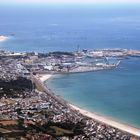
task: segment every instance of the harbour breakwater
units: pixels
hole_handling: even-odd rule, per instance
[[[52,73],[50,72],[57,73],[71,73],[86,72],[93,71],[110,69],[114,69],[118,67],[121,62],[122,61],[126,58],[135,57],[139,57],[140,55],[140,51],[136,50],[120,49],[98,49],[94,50],[86,50],[74,52],[51,52],[47,54],[37,53],[39,54],[32,54],[28,55],[28,56],[22,64],[29,69],[30,67],[30,71],[34,72],[35,73],[47,73],[45,72]]]

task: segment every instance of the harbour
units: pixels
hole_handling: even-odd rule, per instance
[[[111,76],[115,74],[115,72],[120,71],[121,65],[128,61],[129,62],[134,62],[135,58],[135,65],[138,66],[137,61],[139,61],[139,57],[133,57],[129,59],[122,59],[121,64],[117,59],[118,66],[112,69],[112,68],[107,69],[101,66],[100,65],[100,70],[96,69],[91,71],[90,76],[85,76],[89,74],[88,70],[84,71],[80,69],[78,72],[60,71],[60,68],[63,70],[62,67],[58,68],[58,64],[68,63],[66,62],[74,58],[74,62],[69,64],[70,66],[77,63],[77,55],[69,52],[53,52],[41,54],[33,52],[31,53],[16,53],[10,52],[2,51],[0,52],[1,62],[1,82],[4,83],[4,81],[8,83],[12,80],[16,81],[19,80],[27,80],[28,77],[28,81],[31,85],[23,84],[29,88],[29,90],[34,89],[31,94],[31,102],[33,98],[32,95],[41,98],[42,102],[45,102],[45,105],[41,104],[41,109],[44,109],[44,107],[49,107],[44,100],[49,98],[49,104],[53,104],[54,108],[60,110],[63,108],[68,114],[68,111],[71,115],[70,119],[76,117],[74,122],[77,123],[77,120],[84,118],[86,119],[86,125],[89,124],[92,126],[101,127],[100,134],[96,137],[114,137],[112,134],[115,132],[115,138],[120,132],[119,137],[126,137],[124,138],[139,136],[139,128],[129,122],[118,121],[114,118],[118,118],[119,113],[115,112],[115,107],[114,105],[119,103],[122,110],[124,106],[121,103],[127,103],[125,98],[125,102],[120,102],[124,100],[123,94],[127,94],[124,92],[122,92],[120,86],[119,88],[122,95],[118,93],[114,96],[113,90],[117,83],[122,84],[121,82],[116,82],[118,75],[114,78],[112,78],[106,75],[107,73]],[[3,115],[7,111],[6,106],[7,102],[10,103],[15,104],[17,106],[21,104],[16,104],[14,103],[18,101],[13,98],[7,99],[10,96],[9,91],[5,99],[1,100],[1,107],[6,109],[6,110],[2,111]],[[66,119],[69,117],[60,111],[56,112],[62,115],[57,115],[53,117],[54,121],[63,121],[63,116]],[[16,113],[16,116],[12,116],[16,125],[18,122],[14,119],[20,118],[25,119],[26,109],[23,116],[19,115],[14,111],[7,115],[7,117],[11,117],[11,113]],[[23,98],[25,95],[26,99],[22,101],[28,103],[28,97],[31,92],[23,92]],[[94,131],[94,129],[90,129],[85,126],[86,134],[90,135],[89,131]],[[113,113],[118,117],[114,117],[108,114],[108,115],[104,114],[104,111]],[[89,57],[88,61],[84,63],[84,67],[88,69]],[[58,77],[50,77],[55,74],[60,74],[63,76]],[[104,135],[104,129],[111,132]],[[46,68],[47,64],[54,64],[47,67],[48,68],[54,68],[52,69],[46,69]],[[50,84],[51,81],[58,82],[59,87],[55,83]],[[106,88],[108,85],[109,89],[111,84],[112,92]],[[86,102],[91,105],[85,109]],[[107,108],[108,104],[114,111],[112,111]],[[104,62],[104,65],[113,65],[109,63]],[[54,129],[61,129],[63,132],[63,129],[55,126]],[[46,123],[46,119],[42,119],[42,123]],[[78,79],[79,74],[84,76],[81,80],[80,76]],[[132,115],[127,114],[127,120]],[[76,133],[66,130],[74,135]],[[129,67],[128,71],[135,67]],[[78,68],[79,66],[79,55],[78,57]],[[86,84],[81,85],[82,82],[86,82]],[[97,90],[103,88],[102,92]],[[6,132],[11,133],[14,131],[6,131]],[[96,91],[92,90],[95,86]],[[104,61],[104,55],[103,58],[99,58]],[[49,79],[46,86],[46,80]],[[119,101],[115,103],[114,99]],[[101,114],[97,112],[99,111],[103,112]],[[71,92],[74,93],[72,98]],[[14,95],[19,96],[15,92]],[[130,99],[129,101],[133,101],[131,97]],[[122,82],[127,84],[127,82],[122,81]],[[124,114],[121,111],[120,113],[122,115]],[[78,106],[73,105],[76,103]],[[137,115],[138,111],[134,114]],[[89,78],[95,78],[94,80]],[[60,89],[62,85],[62,91]],[[116,89],[115,92],[119,92]],[[96,60],[94,64],[95,69],[95,66]],[[125,108],[124,112],[127,111]],[[53,70],[55,69],[57,65],[57,69]],[[108,79],[103,79],[106,77]],[[103,105],[98,105],[101,103]],[[95,107],[98,111],[97,111],[96,112]],[[84,136],[85,140],[87,138]],[[3,91],[3,88],[0,89]],[[91,107],[93,110],[90,110]],[[1,134],[2,133],[4,135],[2,130]],[[94,58],[90,58],[91,60]],[[129,64],[133,65],[133,63]],[[71,77],[75,77],[74,79]],[[99,83],[97,82],[99,79]],[[119,98],[116,96],[120,96]],[[43,95],[45,98],[43,99]],[[25,107],[27,107],[25,103]],[[99,110],[102,108],[103,110]],[[36,118],[37,116],[33,116]],[[30,118],[31,120],[34,118]],[[43,61],[48,60],[50,61]],[[106,87],[105,82],[107,85]],[[80,89],[80,91],[77,90]],[[93,103],[93,105],[90,104]]]
[[[132,60],[128,59],[121,63],[119,67],[119,68],[111,70],[99,71],[87,73],[75,74],[58,75],[46,82],[56,93],[57,94],[61,96],[65,99],[77,104],[83,108],[90,111],[97,112],[106,116],[112,116],[110,117],[115,118],[119,121],[123,123],[129,124],[138,128],[139,128],[140,124],[139,117],[139,109],[138,111],[137,106],[139,103],[139,65],[138,63],[139,59],[135,58]],[[135,72],[131,73],[134,69],[135,67]],[[127,114],[127,119],[126,117]]]

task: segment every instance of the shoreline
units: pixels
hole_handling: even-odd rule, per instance
[[[38,74],[37,77],[39,78],[42,83],[43,83],[49,79],[54,75],[52,74]]]
[[[69,103],[70,107],[73,109],[78,111],[83,115],[93,119],[97,121],[113,127],[118,129],[129,133],[137,136],[140,136],[140,128],[138,128],[131,126],[127,124],[116,121],[111,118],[98,114],[94,112],[93,112],[83,109],[76,105]]]
[[[127,132],[136,136],[139,136],[140,138],[140,128],[138,128],[131,126],[128,124],[122,123],[118,121],[113,120],[113,119],[106,116],[101,115],[96,113],[97,112],[93,112],[83,109],[80,107],[62,98],[67,104],[70,108],[70,109],[75,110],[82,114],[83,115],[89,118],[94,119],[94,120],[99,122],[113,127],[125,132]],[[39,74],[38,76],[39,80],[43,83],[42,84],[53,76],[53,74]],[[49,87],[45,85],[45,86],[48,90]],[[49,91],[51,90],[50,88]],[[56,97],[56,94],[55,95]]]
[[[7,40],[9,38],[6,36],[0,35],[0,42],[3,42]]]

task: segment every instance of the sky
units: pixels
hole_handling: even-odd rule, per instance
[[[140,0],[0,0],[0,5],[1,3],[6,4],[11,4],[9,3],[16,4],[46,4],[44,3],[49,4],[58,4],[56,3],[61,4],[89,4],[94,3],[92,4],[97,3],[106,3],[104,4],[109,3],[140,3]]]

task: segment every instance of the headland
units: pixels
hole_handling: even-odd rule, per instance
[[[58,96],[51,90],[48,86],[44,85],[44,81],[50,78],[53,73],[62,73],[85,72],[89,70],[89,66],[93,68],[91,70],[105,70],[119,67],[120,62],[127,57],[135,56],[139,56],[139,51],[134,51],[128,55],[128,50],[117,49],[113,50],[106,49],[102,50],[103,56],[97,55],[98,50],[90,51],[86,51],[73,53],[65,52],[55,52],[46,54],[33,52],[29,53],[16,53],[12,52],[0,51],[0,72],[1,86],[0,90],[2,95],[0,100],[1,118],[0,122],[1,126],[0,133],[2,137],[9,137],[14,134],[15,137],[26,136],[30,137],[31,136],[41,138],[42,136],[50,138],[58,137],[62,137],[62,139],[75,139],[90,140],[94,138],[99,139],[115,139],[130,140],[134,139],[139,140],[140,138],[140,129],[129,126],[128,125],[119,123],[109,118],[87,111],[69,103]],[[116,60],[115,64],[110,62],[111,57]],[[14,124],[14,127],[5,126],[5,124]],[[95,53],[96,55],[88,56],[89,52]],[[8,94],[12,92],[12,95]],[[7,118],[8,120],[3,119]]]

